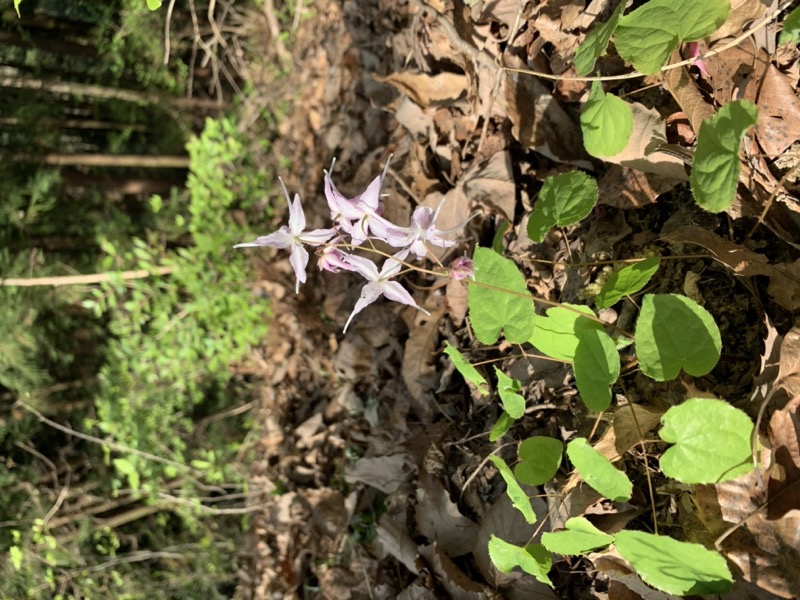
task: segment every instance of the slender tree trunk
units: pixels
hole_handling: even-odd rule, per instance
[[[131,155],[87,154],[56,154],[38,155],[17,154],[10,157],[13,162],[30,162],[51,165],[67,166],[126,167],[151,168],[188,168],[191,160],[186,156],[153,156]]]

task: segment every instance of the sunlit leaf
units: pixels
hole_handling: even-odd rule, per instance
[[[628,266],[614,273],[603,286],[595,301],[597,308],[601,309],[610,307],[624,297],[634,294],[644,288],[659,267],[660,262],[659,257],[652,257]]]
[[[566,530],[555,532],[547,532],[542,535],[542,545],[551,552],[563,555],[579,555],[595,549],[606,547],[614,541],[614,537],[601,531],[585,518],[581,517],[575,517],[567,520],[565,524]]]
[[[546,316],[538,316],[535,321],[533,334],[529,341],[539,351],[552,358],[572,362],[579,341],[579,337],[584,331],[592,329],[601,330],[602,326],[597,321],[582,317],[580,312],[592,317],[596,314],[587,306],[564,304],[558,307],[552,307],[546,311]]]
[[[643,373],[659,382],[676,378],[681,369],[693,376],[699,377],[708,374],[718,362],[721,351],[721,338],[719,330],[710,313],[691,299],[681,295],[667,294],[654,295],[650,294],[644,296],[635,332],[637,357]]]
[[[445,341],[444,353],[448,355],[459,373],[463,376],[465,380],[475,385],[481,394],[485,396],[489,394],[488,384],[485,379],[464,357],[458,350],[448,342]]]
[[[584,438],[576,438],[567,445],[567,455],[583,479],[588,485],[607,498],[617,501],[624,501],[630,499],[632,492],[632,484],[625,473],[615,468],[611,462],[589,445],[588,441]]]
[[[620,555],[632,564],[642,579],[650,585],[669,594],[697,596],[711,594],[724,594],[732,587],[733,578],[725,560],[719,553],[709,550],[698,544],[683,542],[664,536],[660,536],[638,531],[624,530],[615,535],[615,546]]]
[[[505,482],[507,487],[506,492],[514,507],[520,511],[527,522],[531,524],[536,523],[536,516],[529,498],[516,479],[511,470],[502,458],[496,455],[490,455],[489,460],[495,465]]]
[[[716,483],[732,479],[749,472],[753,469],[751,454],[751,443],[754,426],[749,416],[742,411],[721,400],[693,398],[669,409],[662,417],[663,426],[659,433],[663,440],[674,445],[666,450],[660,460],[660,466],[665,475],[684,483]]]
[[[556,474],[561,465],[563,450],[563,444],[560,440],[545,436],[534,436],[523,441],[520,445],[518,451],[519,462],[514,469],[514,474],[519,481],[527,485],[541,485],[551,480]]]
[[[612,395],[610,387],[617,381],[620,371],[620,362],[619,355],[614,342],[604,331],[591,329],[582,333],[574,354],[573,368],[578,389],[585,404],[591,410],[600,412],[606,410],[610,406]]]
[[[552,558],[541,545],[533,544],[523,548],[509,543],[492,535],[489,541],[488,548],[489,555],[492,562],[498,570],[504,573],[509,573],[518,565],[522,570],[548,586],[554,587],[547,574],[552,566]]]
[[[518,419],[524,414],[525,408],[525,400],[523,396],[518,393],[521,389],[521,385],[519,381],[507,376],[496,367],[495,372],[498,380],[497,387],[505,412],[513,419]]]
[[[613,156],[621,152],[627,147],[633,128],[633,113],[630,105],[618,97],[610,93],[604,93],[601,82],[595,81],[592,85],[590,94],[581,112],[580,121],[585,149],[592,155],[596,157]]]
[[[646,74],[653,74],[659,71],[666,62],[669,56],[681,43],[700,39],[716,31],[725,21],[730,10],[729,0],[707,0],[700,2],[693,0],[650,0],[635,10],[621,18],[615,32],[615,43],[618,53],[639,71]]]
[[[783,22],[783,28],[779,37],[779,44],[782,45],[786,43],[796,43],[800,42],[800,5],[792,10]]]
[[[477,338],[481,343],[489,345],[494,344],[503,330],[509,343],[523,343],[529,339],[533,331],[535,314],[532,300],[525,281],[514,262],[487,248],[476,247],[473,259],[473,266],[476,283],[492,287],[470,284],[468,290],[468,300],[470,321]]]
[[[584,41],[579,47],[575,53],[574,62],[578,75],[584,76],[590,73],[594,68],[595,61],[605,53],[610,38],[616,28],[627,3],[620,1],[608,21],[595,26],[587,35]]]
[[[691,190],[699,206],[711,212],[719,212],[728,208],[734,199],[739,178],[740,166],[739,151],[742,139],[746,131],[757,123],[758,108],[748,100],[738,100],[726,104],[713,116],[701,124],[690,179]]]
[[[596,181],[591,177],[580,171],[572,171],[554,176],[547,177],[540,192],[532,214],[529,219],[527,229],[529,237],[534,241],[541,242],[548,231],[555,225],[566,226],[574,224],[580,221],[590,213],[598,198],[598,189]]]
[[[146,0],[148,8],[152,11],[154,11],[160,8],[162,4],[162,0]]]

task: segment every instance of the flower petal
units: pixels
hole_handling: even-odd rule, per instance
[[[343,260],[352,266],[354,270],[358,272],[370,282],[374,282],[379,280],[381,276],[378,271],[377,267],[374,262],[364,257],[353,255],[348,255],[343,258]]]
[[[373,282],[370,282],[362,288],[360,297],[346,323],[344,329],[345,333],[353,317],[370,304],[376,301],[381,295],[381,286]]]
[[[282,249],[288,248],[290,246],[294,243],[294,236],[287,226],[282,226],[280,229],[266,236],[260,236],[254,242],[237,244],[233,248],[248,247],[260,247],[267,246]]]
[[[383,281],[380,285],[384,296],[391,300],[414,307],[424,313],[429,315],[430,313],[418,305],[408,291],[397,282],[393,281]]]
[[[335,229],[330,228],[328,229],[319,229],[307,232],[301,232],[297,237],[301,242],[315,246],[323,244],[332,238],[336,233]]]
[[[297,278],[296,289],[296,293],[299,293],[299,288],[301,283],[305,283],[307,278],[306,273],[306,269],[309,259],[309,254],[301,244],[293,244],[290,258],[290,262]]]
[[[289,202],[289,229],[296,235],[300,234],[306,228],[306,221],[301,203],[301,200],[299,194],[295,194],[293,202]]]

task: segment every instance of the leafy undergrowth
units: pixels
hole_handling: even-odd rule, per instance
[[[431,269],[464,254],[475,260],[474,284],[411,271],[399,279],[428,314],[381,299],[362,310],[342,334],[364,283],[355,275],[310,272],[298,296],[288,254],[263,248],[262,286],[272,299],[275,321],[265,345],[260,457],[253,466],[253,482],[274,491],[264,510],[253,514],[250,542],[255,564],[239,587],[240,597],[420,598],[646,598],[727,593],[789,598],[800,595],[796,572],[800,467],[797,366],[800,337],[793,319],[800,307],[797,184],[800,117],[798,48],[776,42],[786,12],[766,13],[760,2],[721,3],[675,18],[676,35],[654,48],[635,41],[657,42],[646,26],[657,17],[604,2],[475,2],[452,11],[444,3],[348,3],[316,12],[307,6],[289,42],[295,59],[290,111],[275,149],[293,160],[286,173],[288,187],[301,193],[309,230],[329,226],[320,173],[337,156],[335,179],[348,199],[362,192],[393,154],[383,185],[384,217],[405,224],[417,206],[439,207],[438,229],[462,226],[455,247],[431,250]],[[628,74],[634,67],[650,75],[599,83],[573,79],[577,73]],[[752,21],[754,35],[713,54]],[[662,71],[663,65],[700,55],[702,64]],[[652,1],[648,10],[677,11],[686,3]],[[264,235],[281,224],[264,224]]]

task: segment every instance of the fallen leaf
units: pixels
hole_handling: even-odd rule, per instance
[[[768,258],[739,245],[721,238],[709,231],[696,226],[684,226],[660,238],[669,243],[687,243],[702,246],[712,254],[714,258],[738,275],[745,276],[766,275],[770,280],[767,291],[777,303],[789,310],[793,311],[800,307],[800,260],[790,263],[770,264]]]
[[[431,315],[412,309],[405,311],[409,328],[409,336],[406,342],[401,369],[403,380],[411,395],[414,408],[420,418],[425,422],[429,422],[433,414],[432,392],[438,388],[438,373],[431,361],[437,344],[439,323],[446,310],[442,296],[431,295],[424,306]]]
[[[757,104],[759,109],[758,124],[756,135],[760,145],[766,154],[771,157],[777,157],[800,138],[800,101],[788,77],[782,73],[774,66],[770,65],[762,82]]]
[[[665,121],[655,109],[650,109],[639,103],[631,103],[634,120],[633,130],[627,146],[621,153],[610,157],[603,157],[604,161],[673,179],[687,181],[688,177],[682,160],[671,155],[653,150],[658,144],[667,144]]]
[[[756,470],[745,476],[713,486],[695,486],[693,498],[697,514],[710,533],[716,537],[727,531],[734,525],[740,525],[720,543],[719,550],[740,569],[744,580],[781,598],[796,598],[800,596],[800,571],[795,566],[800,563],[800,511],[791,511],[778,520],[767,520],[765,511],[759,509],[762,504],[751,496],[756,482]],[[768,453],[764,451],[761,462],[766,462]]]
[[[776,387],[783,388],[792,399],[800,396],[800,326],[795,326],[784,336],[780,345],[778,374],[775,383]]]
[[[420,533],[433,542],[449,556],[456,557],[469,553],[474,545],[478,527],[476,523],[462,515],[457,506],[450,498],[440,481],[423,469],[419,478],[417,493],[417,503],[414,510],[417,527]]]
[[[447,593],[449,598],[456,600],[485,600],[487,596],[482,586],[471,579],[453,562],[439,544],[434,543],[420,548],[420,553],[427,561],[438,581]]]
[[[800,407],[800,396],[795,396],[786,406],[774,412],[770,420],[768,430],[770,442],[773,452],[773,464],[770,470],[770,477],[768,482],[767,509],[767,518],[771,520],[778,519],[782,517],[792,510],[800,510],[800,415],[798,411]]]
[[[433,75],[410,71],[392,73],[386,77],[374,76],[374,80],[391,85],[406,95],[419,106],[425,108],[433,104],[440,104],[454,101],[467,93],[468,80],[466,75],[457,73],[443,72]]]
[[[725,22],[719,29],[709,36],[712,41],[719,40],[724,38],[741,34],[746,24],[764,15],[767,9],[772,4],[771,0],[731,0],[731,9]]]
[[[466,172],[460,184],[463,188],[465,196],[471,201],[494,207],[510,222],[514,222],[516,199],[516,186],[510,152],[506,151],[495,153],[488,161],[477,164]],[[447,224],[442,224],[440,228],[446,228]]]
[[[398,453],[386,456],[360,458],[355,464],[345,469],[345,480],[349,483],[363,483],[387,494],[393,493],[406,478],[411,468],[411,457],[406,453]]]
[[[680,183],[682,179],[664,177],[651,173],[646,173],[637,169],[612,164],[607,171],[598,181],[599,194],[597,203],[622,209],[632,209],[641,207],[655,202],[659,196],[673,189]]]
[[[445,292],[449,316],[454,326],[461,327],[465,320],[468,309],[468,288],[465,282],[452,279],[448,281]]]
[[[714,108],[705,99],[698,89],[694,81],[689,75],[685,68],[677,68],[666,71],[664,75],[665,85],[689,120],[696,136],[700,129],[700,124],[715,113]],[[677,51],[671,55],[671,60],[677,61],[681,58]]]

